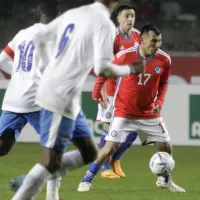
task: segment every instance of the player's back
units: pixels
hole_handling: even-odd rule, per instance
[[[59,102],[61,106],[60,111],[64,108],[71,108],[68,110],[76,110],[74,111],[69,111],[70,115],[69,117],[76,115],[79,110],[79,105],[81,90],[87,76],[94,65],[94,59],[98,60],[105,59],[105,54],[107,59],[111,61],[113,57],[113,52],[112,44],[114,40],[115,30],[114,24],[109,19],[109,11],[103,4],[97,3],[96,3],[67,11],[49,26],[49,32],[56,29],[57,44],[58,46],[54,55],[45,72],[41,82],[41,86],[38,95],[37,102],[40,106],[47,107],[46,102],[41,102],[40,99],[44,99],[45,96],[49,96],[47,104],[53,107],[57,107],[54,102]],[[104,30],[110,30],[112,36],[111,41],[109,44],[104,43],[105,39]],[[96,49],[97,43],[102,45],[109,46],[103,54],[98,50],[101,49],[101,45]],[[41,88],[50,88],[43,92]],[[54,110],[59,108],[55,108]]]
[[[39,79],[37,71],[39,60],[40,55],[38,55],[38,52],[32,40],[37,31],[44,25],[38,23],[28,28],[21,30],[13,39],[8,45],[7,48],[14,52],[13,64],[13,68],[10,82],[5,95],[3,104],[2,109],[4,110],[21,113],[26,112],[31,112],[39,110],[39,107],[34,103],[35,99],[35,95],[38,84]]]

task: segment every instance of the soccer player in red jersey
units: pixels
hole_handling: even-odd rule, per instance
[[[145,72],[139,75],[130,75],[119,80],[116,92],[114,106],[115,104],[114,118],[110,127],[108,135],[106,137],[106,144],[99,152],[98,156],[95,162],[91,164],[89,169],[79,186],[82,190],[80,191],[89,191],[91,186],[91,182],[96,174],[101,165],[126,139],[129,134],[133,131],[137,132],[142,144],[143,145],[154,143],[158,151],[163,151],[172,154],[172,148],[170,142],[170,137],[168,131],[162,118],[160,115],[160,111],[163,105],[168,86],[168,82],[170,74],[171,60],[168,54],[160,49],[162,39],[160,31],[155,26],[148,24],[143,27],[141,31],[141,44],[130,48],[120,52],[116,55],[113,63],[120,65],[129,64],[139,60],[146,63],[146,67]],[[183,188],[175,184],[172,180],[171,176],[159,176],[156,184],[158,188],[166,188],[173,192],[186,192]]]
[[[113,13],[113,20],[118,26],[116,32],[116,36],[114,41],[114,45],[113,49],[114,55],[120,51],[132,47],[140,42],[140,33],[137,29],[133,28],[135,21],[135,12],[132,6],[126,5],[120,5]],[[113,105],[112,103],[115,90],[107,90],[107,87],[102,90],[102,87],[105,83],[107,79],[103,77],[97,77],[92,95],[93,99],[99,103],[98,108],[97,120],[103,122],[103,131],[100,140],[100,147],[102,148],[105,143],[105,136],[107,135],[109,126],[112,118],[113,110]],[[109,164],[108,160],[102,167],[101,178],[116,178],[125,177],[125,174],[121,168],[120,162],[120,158],[124,151],[130,147],[132,143],[137,137],[137,133],[132,133],[112,157]],[[110,163],[115,171],[113,172],[110,168]],[[115,85],[112,86],[115,88]],[[110,83],[108,82],[106,85]]]

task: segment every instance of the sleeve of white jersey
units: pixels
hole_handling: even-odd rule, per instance
[[[9,74],[13,73],[12,72],[13,65],[13,61],[11,57],[4,51],[2,51],[0,55],[0,68],[5,72]]]
[[[113,57],[114,59],[113,51],[113,47],[115,35],[115,30],[114,26],[109,25],[108,23],[104,23],[104,24],[101,25],[101,23],[99,26],[95,27],[94,34],[93,45],[94,43],[94,60],[108,60],[112,61]]]
[[[130,74],[130,68],[129,66],[125,66],[121,67],[112,63],[113,57],[114,59],[113,51],[113,47],[115,35],[115,28],[114,24],[108,23],[104,23],[103,21],[102,25],[100,22],[98,25],[94,26],[93,36],[94,56],[94,71],[97,76],[101,75],[102,76],[111,77],[126,76]]]
[[[11,40],[1,53],[0,56],[0,68],[5,72],[9,74],[13,73],[12,72],[13,66],[14,54],[15,46],[15,42],[16,36],[15,36],[12,41]]]

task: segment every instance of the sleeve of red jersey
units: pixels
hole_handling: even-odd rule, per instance
[[[168,87],[168,83],[170,75],[171,59],[169,58],[171,57],[167,58],[165,65],[164,71],[161,77],[158,89],[157,99],[155,103],[156,105],[157,103],[160,107],[161,108],[162,108],[164,101],[167,91]]]
[[[96,77],[98,78],[96,79],[92,95],[93,98],[101,98],[101,90],[103,86],[107,79],[108,78],[104,77],[98,76],[100,77]]]

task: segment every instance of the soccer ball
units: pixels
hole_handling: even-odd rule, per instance
[[[149,164],[150,170],[151,168],[152,173],[158,176],[166,176],[171,174],[175,167],[175,163],[174,160],[171,155],[165,152],[156,152],[151,158]]]

